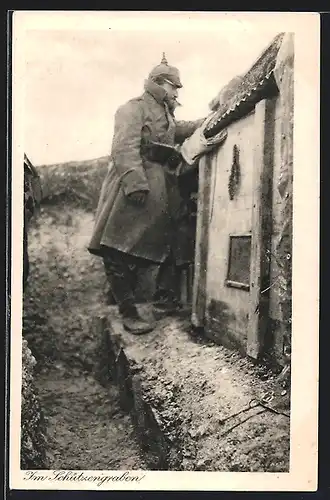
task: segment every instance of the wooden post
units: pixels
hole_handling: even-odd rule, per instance
[[[294,33],[286,33],[279,51],[274,71],[275,80],[280,91],[281,119],[281,166],[279,178],[275,182],[281,197],[281,226],[280,233],[275,250],[278,260],[281,264],[278,268],[278,273],[281,278],[277,289],[280,298],[281,330],[277,332],[274,346],[280,357],[286,363],[290,363],[291,353],[291,327],[292,305],[292,249],[293,185],[293,143],[294,121]]]
[[[192,325],[197,328],[204,326],[206,302],[207,263],[208,255],[209,225],[210,199],[210,189],[212,168],[211,155],[205,155],[200,159],[199,168],[199,187],[197,213],[196,236],[194,274],[193,288],[192,293]]]
[[[251,244],[250,297],[251,305],[249,319],[249,325],[247,337],[247,355],[257,360],[263,350],[266,329],[269,323],[269,302],[270,256],[268,252],[271,248],[272,222],[272,189],[274,144],[275,112],[276,98],[260,101],[255,107],[255,132],[256,138],[254,154],[254,162],[253,183],[254,191],[252,213],[252,239]]]

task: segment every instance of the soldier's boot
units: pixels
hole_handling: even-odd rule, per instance
[[[150,332],[154,330],[154,325],[145,319],[141,317],[135,305],[129,304],[131,305],[121,305],[119,309],[122,317],[123,327],[124,325],[125,330],[133,334],[134,335],[138,335],[145,334]]]
[[[158,274],[156,280],[156,291],[153,298],[153,312],[155,317],[160,319],[161,317],[176,314],[183,307],[179,300],[180,280],[180,273],[174,264],[174,262],[170,256],[165,262],[160,265]]]
[[[135,299],[132,280],[132,275],[130,267],[134,264],[134,259],[127,255],[114,251],[109,251],[104,257],[104,262],[106,273],[112,292],[114,298],[118,306],[121,315],[124,328],[131,333],[135,335],[139,335],[151,332],[154,328],[152,324],[143,318],[141,316],[135,304]]]

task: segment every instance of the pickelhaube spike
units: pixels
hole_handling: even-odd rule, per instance
[[[169,65],[164,52],[163,53],[161,63],[154,67],[149,74],[149,79],[154,80],[155,78],[162,77],[168,80],[174,85],[179,88],[183,87],[182,86],[178,69],[174,67]]]
[[[168,62],[165,55],[165,52],[163,52],[162,61],[161,59],[161,64],[169,65],[168,64]]]

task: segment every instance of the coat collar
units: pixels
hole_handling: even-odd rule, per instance
[[[160,86],[154,82],[150,79],[149,79],[145,81],[144,87],[145,91],[151,95],[159,104],[163,104],[164,106],[164,102],[166,97],[166,91]]]

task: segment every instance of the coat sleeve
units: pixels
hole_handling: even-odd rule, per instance
[[[143,165],[140,151],[143,122],[143,110],[140,101],[130,101],[118,109],[115,116],[114,133],[111,155],[117,172],[120,177],[125,195],[138,191],[149,191],[149,185]]]
[[[194,121],[176,121],[175,140],[176,144],[182,144],[186,138],[190,137],[198,127],[200,127],[203,123],[205,119],[206,118],[204,118]]]

